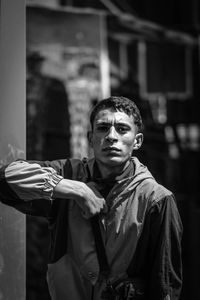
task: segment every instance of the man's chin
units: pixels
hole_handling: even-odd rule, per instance
[[[111,166],[109,167],[113,167],[117,166],[116,167],[121,165],[127,162],[122,159],[118,157],[112,156],[113,157],[108,157],[103,161],[104,165]]]

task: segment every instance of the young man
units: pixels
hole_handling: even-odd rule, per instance
[[[65,300],[136,299],[175,300],[179,299],[182,282],[181,247],[182,225],[173,194],[169,190],[158,184],[145,166],[141,164],[136,157],[132,156],[132,152],[140,148],[143,140],[142,127],[142,120],[138,109],[132,100],[122,97],[111,97],[98,103],[91,113],[91,130],[88,134],[89,142],[94,151],[94,158],[88,160],[68,159],[52,161],[35,162],[31,161],[17,161],[1,168],[0,199],[5,204],[10,205],[25,213],[48,218],[51,235],[51,240],[47,279],[52,300]],[[103,245],[108,263],[109,269],[105,277],[101,270],[103,252],[98,257],[97,252],[92,224],[95,214],[99,229],[98,238],[102,237]],[[132,284],[125,284],[126,279],[130,280]]]

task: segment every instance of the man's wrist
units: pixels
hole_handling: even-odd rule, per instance
[[[55,187],[53,193],[53,198],[67,198],[74,199],[83,198],[85,194],[85,190],[84,188],[85,184],[82,182],[66,179],[62,179]]]

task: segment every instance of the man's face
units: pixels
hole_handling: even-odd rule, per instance
[[[94,120],[93,130],[90,134],[90,143],[93,148],[95,157],[98,162],[109,167],[116,167],[121,165],[125,165],[132,155],[132,151],[137,149],[141,146],[143,138],[142,134],[137,132],[137,127],[134,122],[134,117],[128,115],[124,112],[120,111],[116,111],[111,108],[103,109],[98,112]]]

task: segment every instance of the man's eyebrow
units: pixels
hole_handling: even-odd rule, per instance
[[[115,123],[117,124],[115,125],[120,125],[130,127],[130,124],[129,123],[125,123],[120,121]]]
[[[111,123],[107,121],[103,121],[99,120],[100,121],[96,121],[96,125],[109,125]]]
[[[116,121],[114,124],[118,126],[118,125],[123,126],[130,127],[130,124],[122,122],[123,121]],[[96,122],[96,125],[109,125],[112,123],[108,121],[102,121],[100,120]]]

